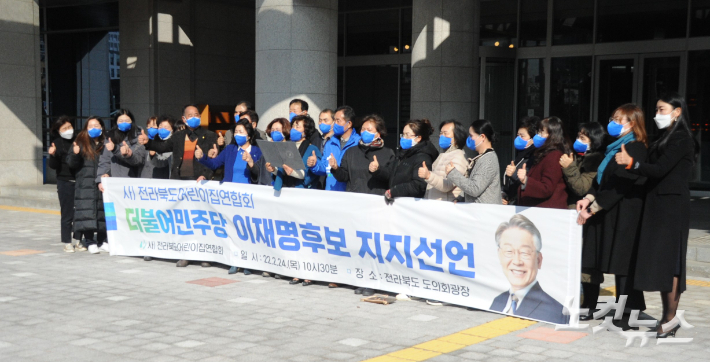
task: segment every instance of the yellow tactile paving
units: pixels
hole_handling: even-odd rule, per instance
[[[58,211],[53,210],[37,209],[31,208],[19,207],[0,205],[0,209],[4,210],[28,212],[39,213],[56,215],[60,215],[62,214]]]

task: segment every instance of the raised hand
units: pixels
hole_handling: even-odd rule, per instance
[[[106,149],[111,152],[115,149],[115,145],[112,141],[111,137],[107,137],[107,141],[105,144]]]
[[[421,166],[418,170],[418,176],[423,179],[426,180],[428,179],[431,173],[427,167],[424,161],[422,163],[422,168]]]
[[[220,147],[224,146],[225,142],[225,139],[222,133],[218,133],[219,135],[218,139],[217,140],[217,145],[221,146]]]
[[[336,159],[332,153],[331,153],[329,157],[328,158],[329,164],[332,170],[337,170],[338,168],[337,160]]]
[[[509,177],[512,177],[516,169],[516,167],[514,161],[511,161],[511,164],[506,166],[505,175]]]
[[[589,205],[590,204],[590,200],[586,198],[583,198],[577,202],[576,207],[577,212],[581,212],[581,211],[586,209]]]
[[[249,152],[243,151],[242,152],[242,160],[248,162],[246,163],[250,166],[248,167],[253,167],[253,159],[250,154]]]
[[[627,152],[624,144],[622,144],[621,149],[615,156],[615,161],[616,159],[617,164],[626,166],[630,164],[632,162],[632,158],[631,157]]]
[[[315,151],[313,151],[311,156],[307,159],[307,166],[309,167],[314,167],[317,161],[317,157]]]
[[[454,162],[449,162],[449,163],[445,168],[445,172],[447,176],[455,167],[453,163]]]
[[[200,145],[195,145],[195,148],[194,155],[196,159],[200,159],[205,155],[199,146]]]
[[[272,173],[276,171],[276,167],[275,169],[268,161],[265,165],[266,168],[268,172]]]
[[[379,164],[376,156],[373,156],[373,160],[369,165],[369,170],[370,172],[374,172],[378,170],[379,168]]]
[[[73,141],[73,150],[74,154],[79,154],[80,152],[80,148],[75,141],[74,143]]]
[[[526,184],[527,180],[527,175],[526,164],[523,164],[523,167],[517,171],[517,175],[519,179],[522,184]]]
[[[564,154],[562,155],[559,161],[560,164],[562,168],[566,168],[570,166],[574,159],[573,157],[573,153],[568,154],[570,155]]]
[[[198,183],[202,181],[204,181],[207,179],[203,176],[201,176],[195,181]]]
[[[283,168],[286,175],[291,175],[291,174],[294,170],[292,168],[285,164],[283,164],[282,167]]]
[[[123,157],[128,158],[130,158],[132,155],[132,151],[130,147],[126,142],[127,141],[123,141],[120,151]]]
[[[56,152],[56,147],[54,143],[52,143],[50,147],[48,149],[48,154],[52,156],[54,156]]]
[[[141,135],[138,136],[138,140],[139,144],[143,145],[147,144],[149,139],[145,132],[145,130],[141,129]]]
[[[218,152],[217,144],[214,144],[213,148],[208,151],[208,157],[211,158],[215,158],[218,156],[219,150]]]

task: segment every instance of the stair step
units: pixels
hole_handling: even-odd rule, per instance
[[[60,207],[58,197],[57,199],[56,194],[54,199],[42,199],[22,197],[0,196],[0,205],[21,207],[41,209],[54,210],[59,211]]]
[[[37,199],[56,200],[58,199],[57,192],[57,185],[47,184],[46,185],[28,186],[0,186],[0,196],[7,197],[16,197]]]

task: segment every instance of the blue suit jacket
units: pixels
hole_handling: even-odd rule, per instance
[[[569,324],[569,315],[563,315],[563,306],[548,294],[544,292],[536,280],[535,285],[530,289],[519,306],[517,307],[514,315],[531,318],[558,324]],[[496,311],[503,312],[509,297],[509,292],[505,291],[496,297],[489,309]]]
[[[231,143],[214,159],[209,158],[205,152],[202,158],[197,160],[202,164],[213,170],[217,169],[220,167],[224,166],[224,175],[223,182],[232,182],[233,176],[233,166],[236,160],[240,147],[234,143]],[[257,163],[262,156],[262,153],[258,147],[252,144],[250,154],[255,164]],[[256,183],[256,179],[258,175],[250,175],[250,183]]]
[[[343,155],[349,148],[358,146],[361,136],[353,131],[350,137],[342,149],[340,147],[340,139],[334,136],[329,139],[324,146],[322,157],[314,166],[310,168],[315,175],[326,176],[325,190],[340,191],[346,191],[347,182],[340,182],[335,179],[331,173],[327,171],[329,166],[329,162],[327,158],[332,154],[336,159],[338,165],[340,165]]]

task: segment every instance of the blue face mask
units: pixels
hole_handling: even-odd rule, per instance
[[[271,137],[273,141],[278,142],[280,142],[284,140],[284,137],[282,132],[278,131],[272,131],[271,133]]]
[[[125,132],[129,131],[132,127],[132,123],[130,122],[123,122],[117,124],[117,127],[120,131]]]
[[[401,148],[405,150],[409,149],[414,146],[414,142],[413,139],[409,139],[405,138],[401,137],[403,138],[400,138],[400,144]]]
[[[542,147],[544,144],[547,138],[546,137],[542,137],[538,135],[535,135],[533,138],[533,142],[535,147],[538,148]]]
[[[516,150],[522,150],[526,148],[528,143],[528,141],[524,140],[519,136],[514,140],[514,146]]]
[[[361,134],[361,138],[364,144],[369,144],[374,141],[375,137],[375,134],[368,131],[363,131]]]
[[[293,128],[290,131],[290,140],[294,142],[297,142],[301,140],[303,135],[303,133]]]
[[[237,122],[241,119],[241,115],[236,113],[235,113],[234,117],[236,123]]]
[[[624,126],[614,121],[610,121],[608,124],[607,129],[608,134],[613,137],[617,137],[622,133],[623,129]]]
[[[201,122],[201,121],[199,117],[192,117],[186,120],[186,122],[187,126],[194,129],[199,127]]]
[[[475,140],[471,137],[468,137],[466,143],[467,147],[473,150],[477,149],[476,148],[476,144]]]
[[[584,143],[579,139],[578,139],[574,142],[573,147],[573,148],[576,152],[580,153],[584,153],[588,151],[589,145],[585,143]]]
[[[162,128],[158,130],[158,134],[161,139],[166,139],[171,135],[171,131],[167,129]]]
[[[90,128],[92,129],[88,129],[88,134],[90,138],[95,138],[99,137],[102,133],[102,129],[100,128]]]
[[[238,134],[235,134],[234,137],[237,144],[237,145],[242,146],[247,143],[247,136]]]
[[[150,139],[152,140],[158,133],[158,129],[154,127],[151,127],[147,129],[147,134],[149,138]]]
[[[345,128],[337,123],[334,123],[333,128],[334,136],[338,137],[342,136],[345,132]]]
[[[451,147],[452,142],[452,138],[447,137],[444,135],[440,135],[439,142],[439,144],[440,148],[445,149],[449,149],[447,148]]]
[[[297,114],[293,112],[290,112],[289,115],[289,122],[292,122],[294,117],[298,115]]]
[[[324,124],[326,123],[321,123],[319,126],[320,131],[324,134],[325,134],[329,133],[332,129],[333,128],[332,125]]]

